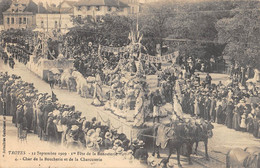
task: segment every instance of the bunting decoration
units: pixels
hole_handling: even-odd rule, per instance
[[[154,56],[142,53],[140,55],[140,60],[144,61],[148,61],[150,63],[166,63],[170,61],[173,61],[171,62],[175,63],[176,59],[179,55],[179,51],[175,51],[175,52],[161,56]],[[122,47],[114,47],[104,46],[100,45],[98,51],[99,54],[98,54],[100,57],[101,52],[107,52],[116,53],[114,54],[129,52],[133,52],[134,48],[138,47],[139,44],[133,44],[135,45],[130,45]],[[137,53],[133,53],[133,56],[137,57],[138,55]]]
[[[133,51],[134,47],[137,47],[134,45],[139,45],[137,44],[133,45],[130,45],[122,47],[114,47],[104,46],[100,45],[99,50],[99,52],[104,52],[119,53],[129,52]]]

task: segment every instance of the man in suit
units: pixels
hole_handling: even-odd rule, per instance
[[[210,116],[210,117],[213,122],[215,122],[216,116],[216,109],[215,111],[216,107],[216,98],[213,96],[211,96],[210,112],[210,114],[209,112]]]
[[[205,99],[205,103],[203,104],[205,104],[204,119],[208,121],[210,121],[210,114],[211,100],[209,98],[209,94],[206,94]]]
[[[142,141],[139,141],[139,142],[138,146],[139,144],[139,149],[137,149],[134,155],[135,159],[137,159],[142,163],[147,163],[148,153],[148,151],[144,148],[144,144],[146,144]]]
[[[156,92],[155,96],[153,98],[153,106],[154,104],[153,111],[153,121],[154,123],[156,118],[158,123],[159,123],[160,113],[160,107],[162,104],[162,97],[160,95],[159,89],[157,89]]]

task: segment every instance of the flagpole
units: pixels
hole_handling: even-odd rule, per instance
[[[137,12],[137,20],[136,29],[138,33],[139,30],[139,12]]]

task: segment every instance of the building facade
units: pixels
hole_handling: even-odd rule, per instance
[[[74,6],[74,15],[80,17],[96,17],[103,16],[109,14],[125,15],[124,16],[128,15],[129,7],[128,5],[118,0],[79,0]]]
[[[139,13],[140,9],[139,10],[140,7],[139,0],[122,0],[120,1],[128,5],[129,6],[128,10],[128,14],[135,14]]]
[[[56,7],[57,6],[51,5],[47,5],[46,10],[38,13],[36,15],[36,26],[38,31],[60,30],[62,32],[67,32],[69,27],[70,28],[74,26],[73,25],[72,19],[74,7],[73,6],[75,2],[71,1],[63,1],[63,2]]]
[[[36,14],[36,24],[37,30],[42,31],[57,30],[61,30],[62,32],[66,32],[68,29],[69,28],[73,27],[73,23],[71,20],[71,15],[73,14],[67,13],[58,14],[54,13],[43,13],[45,14],[40,13],[38,14]]]
[[[37,12],[38,8],[37,4],[36,4],[31,0],[14,0],[11,5],[9,9],[7,11],[3,12],[3,21],[4,29],[6,30],[11,28],[16,29],[23,29],[21,28],[28,29],[34,29],[36,26],[36,20],[35,13]]]

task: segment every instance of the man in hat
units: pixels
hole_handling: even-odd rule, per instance
[[[104,146],[105,149],[109,149],[112,148],[113,144],[112,146],[112,133],[110,133],[109,131],[105,133]]]
[[[210,118],[212,122],[215,122],[216,118],[216,101],[217,103],[216,98],[213,94],[210,98],[211,100],[210,107],[210,111],[209,112]],[[214,95],[214,92],[213,93]]]
[[[28,130],[26,131],[30,132],[32,124],[33,116],[33,105],[30,97],[29,96],[28,94],[25,98],[25,102],[26,101],[24,105],[24,114],[27,120],[27,124],[28,124],[27,126]]]
[[[211,84],[212,78],[209,74],[208,72],[205,79],[206,84],[210,86]]]
[[[58,136],[58,132],[56,124],[54,124],[53,119],[53,118],[51,115],[48,119],[47,123],[46,132],[47,140],[51,142],[52,143],[57,143],[59,140]]]
[[[153,111],[153,122],[155,122],[156,118],[158,123],[159,123],[160,113],[160,107],[162,104],[162,97],[160,95],[159,89],[157,89],[154,97],[153,98],[153,106],[154,104]]]
[[[147,163],[148,153],[148,152],[144,147],[145,142],[144,144],[144,142],[140,140],[138,144],[139,148],[140,149],[137,149],[134,155],[135,159],[137,159],[142,163]]]
[[[130,150],[134,151],[133,152],[133,156],[134,155],[136,151],[139,147],[138,145],[139,141],[138,139],[134,139],[131,144],[130,146]]]
[[[210,112],[211,100],[209,98],[209,94],[206,94],[205,99],[205,101],[204,106],[205,104],[204,118],[205,120],[210,121]]]
[[[199,85],[200,87],[200,79],[199,74],[196,74],[195,77],[195,81],[198,87]]]

